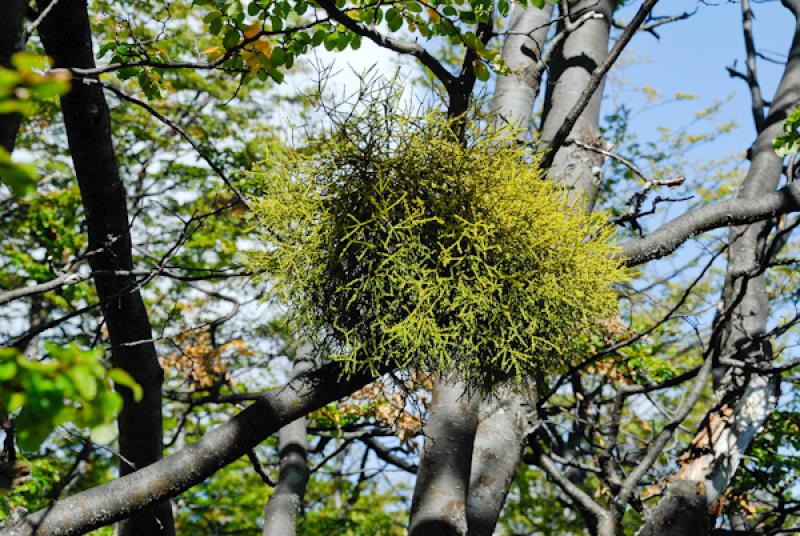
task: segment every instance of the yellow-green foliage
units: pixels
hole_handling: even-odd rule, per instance
[[[599,219],[568,208],[565,193],[543,179],[530,150],[508,143],[508,137],[469,131],[464,142],[454,138],[450,124],[440,116],[401,117],[372,108],[349,118],[311,148],[281,155],[260,178],[263,195],[252,204],[264,248],[251,257],[253,267],[266,274],[273,297],[285,304],[312,335],[325,334],[334,356],[350,373],[366,369],[375,372],[391,367],[416,367],[429,371],[456,371],[468,385],[488,390],[500,381],[512,380],[521,386],[538,371],[548,371],[567,362],[601,331],[597,321],[616,312],[616,296],[610,285],[624,277],[624,270],[612,258],[617,249],[609,243],[611,232]]]

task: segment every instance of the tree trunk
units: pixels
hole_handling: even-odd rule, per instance
[[[423,430],[425,441],[417,475],[410,516],[409,536],[465,536],[467,532],[466,504],[470,481],[470,472],[475,432],[478,424],[477,413],[481,398],[476,394],[466,392],[462,383],[441,377],[434,386],[432,403],[428,419]]]
[[[575,105],[580,95],[587,86],[593,70],[607,59],[612,15],[616,5],[615,0],[583,0],[570,5],[571,18],[575,20],[583,14],[591,11],[601,16],[587,21],[566,36],[558,50],[554,51],[547,88],[541,133],[543,142],[549,142],[561,126],[565,118]],[[603,156],[572,144],[567,144],[557,152],[549,176],[573,190],[577,198],[583,197],[584,204],[591,212],[600,183]],[[570,138],[596,146],[599,136],[599,118],[604,84],[600,84],[589,103],[572,129]]]
[[[480,421],[475,434],[467,509],[467,517],[470,536],[492,536],[507,496],[509,489],[518,469],[521,458],[524,438],[527,431],[529,407],[524,396],[518,393],[507,393],[494,400],[481,402]]]
[[[498,75],[496,81],[491,107],[492,114],[495,118],[495,128],[501,128],[507,125],[522,131],[521,138],[527,131],[531,120],[534,102],[540,90],[542,72],[537,69],[537,63],[541,59],[552,16],[553,4],[548,1],[541,10],[530,3],[525,6],[514,3],[508,29],[509,34],[503,44],[501,57],[512,73],[507,76]]]
[[[89,251],[100,250],[89,259],[110,338],[113,365],[127,371],[142,388],[144,397],[137,402],[129,388],[119,388],[124,404],[118,420],[120,454],[125,461],[120,462],[120,474],[125,475],[159,460],[162,455],[162,419],[161,394],[163,375],[152,339],[152,333],[146,309],[133,277],[114,275],[117,270],[131,271],[133,267],[125,187],[120,179],[112,142],[110,114],[100,85],[83,83],[76,78],[69,93],[62,97],[61,102],[70,150],[84,206],[89,240]],[[94,68],[95,64],[86,0],[60,1],[42,22],[39,31],[46,51],[54,60],[56,67]],[[120,525],[120,535],[174,534],[172,510],[167,500],[134,515]],[[50,4],[50,0],[38,0],[39,9],[43,9]]]
[[[473,475],[468,508],[469,530],[476,535],[492,534],[510,485],[518,468],[528,421],[524,397],[512,395],[495,407],[499,412],[484,407],[481,412],[482,417],[475,440],[475,452],[472,469]],[[546,123],[554,134],[586,85],[593,67],[605,60],[608,49],[609,24],[613,2],[592,2],[586,8],[602,13],[605,18],[585,22],[569,34],[555,55],[551,76],[557,76],[553,80],[546,104]],[[501,118],[512,118],[514,127],[527,125],[532,113],[532,105],[538,92],[540,78],[505,77],[499,78],[491,109]],[[591,176],[592,168],[598,165],[596,155],[576,152],[574,146],[566,146],[557,153],[554,168],[568,164],[574,176]],[[535,40],[540,43],[544,41],[551,12],[540,12],[535,15],[512,17],[511,31],[526,33],[538,28],[533,34]],[[520,36],[510,35],[503,47],[504,60],[513,68],[530,69],[537,61],[519,50],[520,44],[509,46],[512,40],[521,41]],[[590,129],[595,139],[599,131],[601,87],[577,123],[584,129]],[[576,198],[594,195],[595,190],[583,190],[596,182],[580,181],[575,183]],[[593,59],[595,63],[577,71],[567,66],[576,64],[577,57]],[[571,11],[577,16],[585,13],[579,4]],[[486,487],[479,484],[483,478],[490,478],[493,485]],[[514,27],[515,20],[527,22],[531,27]],[[579,471],[571,471],[570,479],[580,479]],[[591,46],[591,49],[579,49],[578,46]],[[539,48],[524,41],[529,48]],[[570,88],[569,83],[582,85]],[[536,9],[530,6],[527,11]]]
[[[682,527],[695,527],[706,531],[691,534],[707,534],[711,523],[709,508],[722,496],[732,480],[740,462],[752,442],[776,407],[778,397],[779,377],[773,374],[750,373],[741,369],[721,366],[715,372],[716,390],[721,393],[713,411],[707,416],[690,446],[686,462],[671,480],[664,498],[656,505],[639,534],[643,536],[670,536],[679,534]],[[762,338],[766,331],[769,304],[762,267],[769,259],[764,256],[764,242],[771,225],[764,222],[731,230],[731,248],[723,300],[725,307],[734,307],[722,330],[722,338],[716,346],[718,358],[731,358],[761,367],[769,367],[772,360],[771,344]],[[763,129],[759,134],[752,150],[752,163],[739,194],[740,198],[749,199],[775,191],[781,179],[783,159],[776,155],[772,147],[772,139],[782,131],[782,121],[800,99],[800,24],[796,28],[788,62]],[[797,19],[800,12],[800,2],[785,2]]]
[[[268,536],[272,535],[291,536],[296,535],[296,521],[298,513],[302,510],[304,494],[309,475],[307,460],[308,443],[307,438],[307,420],[304,416],[281,428],[278,433],[279,443],[280,470],[278,483],[265,508],[263,535]],[[314,364],[313,349],[308,345],[300,348],[297,353],[292,373],[293,378],[297,378],[312,368]]]
[[[521,458],[523,441],[527,428],[528,408],[524,397],[517,393],[501,393],[495,400],[481,400],[479,415],[480,422],[475,433],[466,516],[470,536],[492,535]],[[533,110],[533,104],[539,92],[542,71],[537,68],[542,55],[552,16],[552,4],[547,3],[542,10],[530,4],[524,7],[515,3],[512,12],[508,36],[503,44],[502,59],[514,74],[507,76],[498,76],[491,107],[497,129],[507,126],[520,130],[519,136],[522,140],[526,137]]]
[[[26,0],[4,0],[0,9],[0,67],[11,67],[11,55],[23,48],[23,26],[27,4]],[[11,153],[14,147],[22,116],[18,113],[0,114],[0,147]]]

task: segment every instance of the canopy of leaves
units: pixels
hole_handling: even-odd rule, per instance
[[[335,356],[351,372],[399,367],[441,372],[456,371],[467,384],[484,390],[508,379],[520,387],[537,373],[566,363],[602,330],[598,321],[615,313],[617,300],[611,285],[626,275],[613,256],[617,249],[608,242],[611,231],[596,218],[570,209],[566,193],[542,178],[534,153],[509,143],[508,133],[487,134],[471,128],[463,141],[454,135],[454,125],[439,115],[405,117],[377,104],[354,113],[308,150],[284,153],[283,162],[262,175],[264,193],[253,205],[264,249],[251,257],[253,266],[272,278],[271,296],[283,302],[311,334],[324,334]]]

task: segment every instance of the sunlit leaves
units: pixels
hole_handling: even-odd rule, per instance
[[[800,108],[798,108],[785,119],[783,127],[784,132],[773,140],[773,145],[778,155],[783,156],[797,154],[800,150]]]
[[[0,348],[0,414],[13,417],[19,448],[35,452],[56,426],[67,423],[92,430],[94,441],[106,443],[116,438],[113,421],[121,408],[122,402],[120,395],[111,389],[115,384],[132,389],[134,398],[138,400],[142,395],[141,389],[126,372],[118,369],[107,370],[101,360],[102,352],[98,350],[83,350],[73,345],[64,347],[46,343],[47,359],[40,361],[28,359],[12,348]]]
[[[40,102],[61,95],[69,89],[70,72],[62,70],[43,72],[50,65],[46,57],[30,53],[21,52],[13,55],[11,60],[13,68],[0,67],[0,114],[17,113],[27,116],[35,113]],[[15,196],[25,196],[32,192],[38,175],[34,166],[13,162],[9,153],[0,147],[0,182],[6,185]]]

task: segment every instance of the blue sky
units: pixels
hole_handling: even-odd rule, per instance
[[[654,109],[638,116],[634,129],[643,136],[658,126],[678,127],[687,123],[698,109],[708,105],[715,99],[733,95],[733,100],[724,107],[723,119],[736,121],[740,127],[732,135],[724,137],[707,149],[717,157],[745,150],[753,141],[754,131],[750,114],[750,94],[743,80],[730,78],[725,68],[738,59],[737,67],[743,71],[745,54],[742,32],[740,3],[723,0],[704,4],[689,0],[671,0],[657,4],[654,15],[676,15],[686,11],[698,11],[690,19],[673,23],[659,28],[660,41],[649,35],[638,35],[629,46],[627,58],[647,59],[647,63],[636,63],[623,68],[620,75],[637,85],[654,86],[662,95],[671,95],[679,91],[697,95],[700,99]],[[794,16],[777,0],[769,0],[751,4],[755,15],[754,30],[756,46],[769,55],[783,59],[788,51],[794,27]],[[758,72],[764,97],[771,100],[782,71],[782,67],[759,59]],[[619,11],[616,17],[628,21],[641,2],[635,2]],[[646,102],[642,95],[640,103]]]

